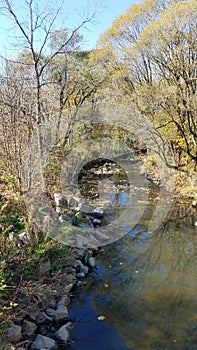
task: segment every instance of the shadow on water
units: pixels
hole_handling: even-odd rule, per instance
[[[174,205],[166,220],[158,230],[152,233],[147,231],[148,219],[154,210],[154,203],[150,202],[141,218],[141,222],[122,239],[110,245],[103,247],[97,258],[97,267],[77,291],[70,310],[70,317],[74,322],[74,328],[71,335],[72,341],[72,349],[77,350],[161,350],[188,350],[197,349],[197,257],[196,253],[197,239],[197,233],[194,224],[197,209],[183,205]]]

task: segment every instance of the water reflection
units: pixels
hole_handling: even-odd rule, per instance
[[[197,257],[196,253],[197,235],[197,229],[193,224],[197,210],[190,211],[190,220],[187,219],[188,211],[181,206],[175,206],[166,222],[157,232],[152,233],[144,231],[144,226],[139,226],[123,239],[104,248],[97,260],[98,265],[93,278],[89,278],[83,288],[82,306],[81,310],[86,314],[86,305],[88,304],[89,311],[97,315],[103,315],[105,319],[97,325],[96,331],[91,328],[91,321],[88,328],[94,341],[94,349],[104,350],[98,340],[98,334],[102,331],[101,326],[105,328],[105,343],[106,349],[114,349],[156,350],[163,349],[168,350],[197,349]],[[125,345],[119,348],[115,346],[110,348],[109,344],[111,333],[110,328],[117,331],[114,336],[125,340]],[[143,223],[147,220],[146,214],[144,214]],[[74,306],[73,312],[78,312]],[[77,331],[80,335],[80,325]],[[187,215],[183,215],[184,209]],[[75,349],[83,349],[81,346]],[[152,208],[150,206],[146,213]]]

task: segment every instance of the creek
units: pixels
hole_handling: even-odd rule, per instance
[[[173,205],[165,219],[155,231],[147,231],[147,224],[158,203],[158,188],[152,184],[148,183],[149,194],[144,212],[137,224],[122,238],[101,248],[96,258],[96,267],[76,290],[71,304],[69,318],[74,323],[70,343],[62,349],[85,350],[190,350],[197,349],[197,257],[196,253],[197,239],[197,229],[194,225],[196,213],[196,209],[181,203]],[[123,201],[122,208],[127,204],[123,194],[119,199]],[[109,197],[113,195],[113,192],[109,192]]]

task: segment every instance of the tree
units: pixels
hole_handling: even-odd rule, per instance
[[[63,50],[60,55],[56,56],[54,60],[49,65],[48,69],[49,79],[52,83],[51,88],[56,99],[57,113],[57,136],[56,138],[58,142],[59,136],[60,126],[63,118],[65,124],[65,114],[66,116],[67,127],[63,137],[64,139],[63,146],[68,141],[72,132],[73,126],[78,115],[79,110],[85,102],[92,103],[95,98],[95,94],[99,87],[103,81],[102,76],[98,76],[97,72],[95,72],[94,67],[89,66],[89,58],[90,52],[86,51],[81,51],[80,45],[82,40],[82,37],[76,33],[71,42],[69,50]],[[63,38],[63,42],[67,36],[67,29],[62,29],[64,30],[52,32],[50,45],[55,50]]]
[[[197,107],[196,102],[197,80],[197,73],[196,66],[197,62],[196,49],[197,21],[197,3],[192,0],[188,2],[182,2],[169,6],[162,14],[160,21],[151,21],[142,35],[139,42],[140,48],[149,58],[154,68],[155,76],[160,82],[160,86],[162,90],[167,89],[171,90],[171,98],[169,104],[169,93],[168,99],[164,99],[164,109],[168,112],[165,119],[160,125],[170,123],[176,126],[178,134],[181,138],[180,142],[178,138],[178,148],[187,154],[191,159],[197,163]]]
[[[25,48],[25,59],[29,59],[30,71],[29,69],[30,75],[27,80],[33,82],[32,93],[35,97],[34,102],[35,107],[34,114],[35,120],[34,125],[37,135],[38,158],[40,166],[40,186],[42,191],[44,191],[43,158],[43,144],[42,125],[48,118],[48,112],[49,110],[46,102],[47,86],[51,83],[48,79],[48,69],[62,52],[66,53],[73,49],[73,43],[80,29],[94,17],[94,13],[83,21],[70,32],[63,36],[60,35],[55,45],[51,45],[51,49],[49,52],[49,44],[51,44],[51,36],[57,38],[58,35],[56,23],[64,1],[62,0],[56,10],[55,12],[49,9],[45,2],[39,2],[35,0],[23,0],[23,11],[20,12],[20,8],[10,0],[3,0],[1,4],[1,11],[2,15],[7,16],[14,22],[14,30],[20,33],[20,39],[18,42],[18,46]],[[24,62],[22,53],[19,58]]]
[[[174,151],[179,167],[185,163],[185,156],[197,164],[197,147],[196,84],[197,75],[196,66],[196,54],[197,6],[196,1],[173,1],[145,0],[143,3],[131,6],[126,12],[115,20],[111,28],[101,36],[96,50],[92,55],[92,60],[99,67],[104,66],[111,85],[118,93],[119,99],[125,99],[126,103],[131,104],[154,123],[157,136]]]
[[[8,175],[14,177],[15,180],[14,185],[16,190],[20,192],[21,190],[22,164],[23,154],[29,141],[30,141],[36,118],[34,105],[33,86],[31,79],[27,79],[27,76],[30,77],[29,72],[29,66],[24,67],[24,64],[15,63],[5,60],[4,75],[0,75],[0,102],[1,106],[0,113],[0,131],[1,153],[0,151],[1,158],[7,169]]]

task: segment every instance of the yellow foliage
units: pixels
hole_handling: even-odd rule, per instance
[[[18,303],[11,301],[10,302],[10,306],[13,307],[17,307],[18,305]]]
[[[116,19],[114,21],[111,28],[104,33],[100,38],[98,42],[98,46],[101,46],[114,40],[118,40],[126,34],[127,34],[128,30],[130,31],[130,40],[136,41],[137,36],[141,29],[143,22],[146,24],[150,19],[150,16],[157,12],[158,8],[158,0],[146,0],[141,3],[133,5],[126,10],[126,12],[121,15]]]

